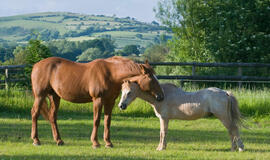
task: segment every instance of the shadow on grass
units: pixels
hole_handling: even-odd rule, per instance
[[[46,155],[46,158],[43,156],[45,155],[16,155],[12,156],[6,155],[1,155],[1,159],[21,159],[19,160],[28,159],[43,159],[55,159],[59,160],[61,159],[68,160],[73,159],[71,160],[77,159],[84,160],[82,159],[101,160],[125,160],[129,159],[140,160],[144,160],[147,158],[143,157],[138,157],[120,156],[114,156],[110,157],[106,156],[60,156],[62,155],[56,156],[56,155],[54,156]],[[152,159],[151,157],[150,159]]]
[[[79,120],[81,119],[85,119],[85,117],[88,117],[92,119],[93,116],[92,107],[87,107],[90,103],[85,103],[86,107],[83,108],[82,109],[84,110],[76,110],[76,104],[75,104],[73,109],[69,111],[70,105],[68,109],[65,108],[65,106],[60,106],[58,113],[58,118],[61,119],[75,119]],[[31,109],[30,107],[26,108],[27,107],[21,107],[17,105],[11,106],[13,107],[3,105],[1,106],[0,107],[0,118],[20,118],[31,119]],[[155,117],[154,111],[148,112],[146,113],[142,111],[138,110],[134,111],[135,112],[115,111],[114,110],[118,110],[118,106],[115,106],[112,115],[114,116],[129,117]],[[102,116],[103,118],[104,114],[102,111]]]
[[[230,143],[228,134],[226,130],[222,131],[210,130],[188,129],[183,128],[179,129],[169,129],[167,139],[168,144],[173,143],[184,143],[184,144],[197,142],[201,143],[210,142],[214,143],[217,142],[226,142]],[[159,140],[159,128],[151,128],[141,127],[111,126],[111,136],[112,142],[131,143],[154,143],[158,144]],[[80,145],[90,146],[91,143],[89,139],[92,129],[92,121],[86,121],[73,124],[63,124],[59,123],[60,133],[64,141],[67,139],[73,141],[70,143],[66,143],[66,145],[71,145],[73,146]],[[30,123],[25,124],[17,123],[4,123],[0,125],[0,141],[5,142],[5,141],[14,142],[29,143],[30,139],[31,127]],[[270,137],[264,133],[258,131],[248,130],[243,130],[241,136],[245,143],[264,144],[262,143],[269,144],[270,142]],[[50,124],[42,122],[43,123],[39,123],[39,138],[43,144],[52,144],[54,143],[51,132],[51,128]],[[100,141],[102,141],[103,134],[103,130],[104,126],[100,125],[98,136]],[[270,152],[270,149],[265,151],[261,150],[252,150],[251,148],[250,152]],[[82,144],[76,143],[76,141],[89,141],[89,143],[84,143]],[[120,118],[123,122],[124,118]],[[227,151],[226,149],[221,151]],[[43,142],[44,138],[46,140]]]

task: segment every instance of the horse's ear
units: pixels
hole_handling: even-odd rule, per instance
[[[149,65],[149,62],[147,58],[145,61],[146,66],[147,65]]]
[[[146,74],[146,69],[144,65],[142,64],[138,65],[140,66],[141,72],[142,74]]]

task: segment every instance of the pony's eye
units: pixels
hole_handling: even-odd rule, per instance
[[[131,93],[131,91],[130,91],[127,93],[128,97]]]

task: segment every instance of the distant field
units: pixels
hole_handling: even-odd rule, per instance
[[[49,37],[49,32],[53,32],[58,31],[59,35],[58,39],[66,38],[66,39],[74,41],[79,40],[79,41],[84,40],[101,37],[99,36],[104,35],[111,35],[119,49],[126,45],[132,44],[139,45],[145,47],[151,43],[155,43],[154,40],[155,37],[159,38],[159,36],[162,32],[171,35],[165,30],[160,27],[150,23],[146,23],[138,21],[135,19],[127,17],[128,18],[121,18],[98,15],[97,16],[63,12],[48,12],[44,13],[40,13],[5,17],[0,17],[0,35],[1,39],[12,42],[17,41],[28,41],[24,39],[34,32],[39,33],[46,32],[47,35],[43,35],[45,39]],[[94,28],[91,34],[83,35],[78,34],[90,27]],[[12,27],[22,27],[19,31],[13,28],[13,32],[10,32],[7,36],[5,30],[12,29]],[[140,39],[135,37],[136,34],[142,34],[144,38]],[[28,34],[22,33],[26,31]],[[74,35],[75,32],[78,35]],[[21,31],[24,29],[25,31]],[[42,35],[40,38],[42,39]],[[90,37],[92,38],[85,38]]]

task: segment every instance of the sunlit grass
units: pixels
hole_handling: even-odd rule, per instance
[[[268,117],[270,114],[270,89],[266,88],[261,89],[226,89],[233,93],[236,97],[239,103],[241,113],[245,116],[250,117]],[[33,99],[31,91],[19,91],[15,89],[9,90],[0,90],[0,115],[5,114],[24,115],[30,115],[30,111],[32,107],[33,103]],[[152,107],[146,102],[140,99],[136,99],[128,108],[129,109],[124,112],[118,109],[117,105],[120,99],[117,99],[115,106],[113,110],[113,114],[122,115],[124,116],[155,117]],[[61,100],[59,115],[64,115],[62,116],[73,114],[80,116],[81,115],[92,115],[92,103],[80,104],[76,104]],[[189,88],[183,88],[183,90],[188,91],[195,91],[199,89],[197,88],[187,87]]]
[[[92,128],[92,120],[83,115],[80,120],[75,117],[71,116],[72,119],[59,119],[58,123],[62,138],[65,142],[64,146],[58,147],[53,140],[49,123],[42,120],[39,121],[39,135],[42,145],[39,147],[34,147],[30,138],[31,124],[31,120],[27,118],[26,119],[10,118],[0,118],[0,155],[1,159],[111,159],[115,160],[128,159],[137,159],[141,160],[146,159],[270,159],[270,137],[266,134],[270,133],[269,120],[262,121],[260,125],[256,124],[250,119],[247,121],[252,125],[251,129],[242,129],[241,135],[247,150],[243,153],[233,152],[230,151],[230,144],[229,137],[226,130],[217,119],[204,119],[193,121],[182,121],[174,120],[170,121],[167,139],[168,145],[167,150],[159,152],[155,150],[159,142],[159,122],[158,118],[144,118],[120,116],[114,116],[112,120],[111,133],[111,138],[114,145],[114,149],[106,149],[104,146],[105,144],[102,139],[103,129],[102,120],[98,136],[102,146],[98,149],[92,149],[90,140],[89,139]]]
[[[27,91],[18,91],[14,89],[8,91],[0,90],[0,159],[111,159],[115,160],[128,159],[137,159],[141,160],[150,159],[270,159],[270,137],[268,136],[270,131],[269,104],[269,89],[265,88],[260,90],[234,89],[231,90],[239,100],[241,112],[247,117],[246,119],[249,129],[242,128],[241,135],[245,145],[246,151],[242,153],[234,152],[230,152],[230,143],[227,131],[221,123],[216,118],[209,118],[192,121],[188,121],[170,120],[169,127],[167,142],[168,142],[167,150],[160,152],[155,150],[159,142],[159,119],[155,117],[154,113],[151,107],[148,103],[138,99],[131,104],[125,111],[120,111],[117,106],[114,107],[111,128],[111,138],[114,145],[114,149],[105,149],[103,139],[103,121],[102,119],[98,134],[99,140],[102,146],[98,149],[91,149],[90,136],[93,124],[92,103],[84,104],[75,104],[61,100],[61,104],[58,116],[58,123],[61,136],[65,142],[64,146],[58,147],[53,140],[51,130],[50,124],[44,120],[39,119],[39,135],[42,145],[39,147],[34,147],[30,138],[31,128],[31,120],[30,111],[32,106],[33,100],[31,92]],[[186,90],[194,91],[197,88],[186,88]]]

